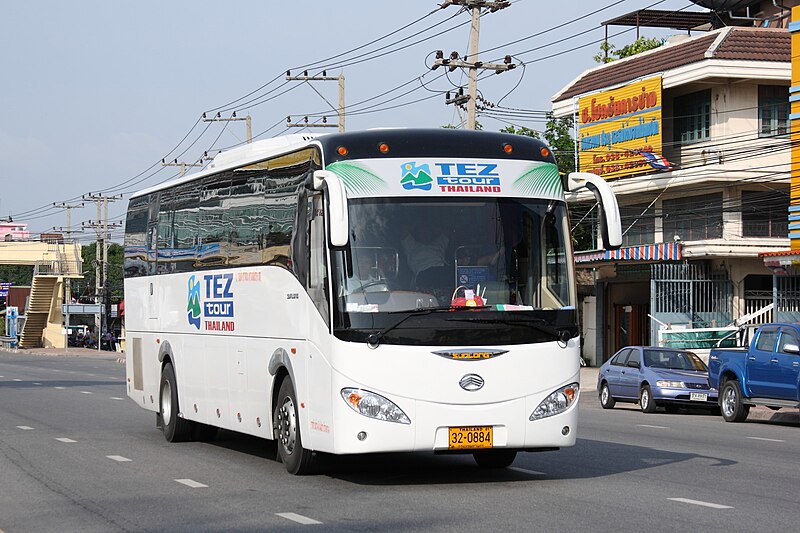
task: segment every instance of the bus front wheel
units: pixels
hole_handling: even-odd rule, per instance
[[[515,459],[517,454],[516,450],[491,449],[493,450],[478,450],[473,453],[473,458],[480,468],[489,468],[494,469],[505,468],[511,465]]]
[[[310,468],[312,453],[304,448],[302,443],[296,396],[291,380],[287,377],[282,381],[274,414],[274,432],[277,444],[279,458],[284,464],[288,472],[295,475],[302,475],[309,472]]]
[[[160,410],[162,431],[167,441],[172,442],[180,442],[190,440],[192,435],[192,423],[178,416],[180,411],[178,401],[177,384],[173,367],[171,363],[167,363],[162,370],[159,396],[160,400]]]

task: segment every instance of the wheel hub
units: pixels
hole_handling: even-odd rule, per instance
[[[727,388],[725,392],[723,399],[723,410],[726,416],[733,416],[736,406],[736,395],[732,388]]]
[[[165,381],[162,387],[160,401],[161,415],[163,423],[166,427],[170,424],[172,411],[171,404],[171,387],[169,382]]]
[[[289,455],[292,454],[295,448],[297,435],[297,428],[296,413],[293,402],[290,398],[286,398],[278,411],[277,421],[278,431],[278,438],[285,453]]]

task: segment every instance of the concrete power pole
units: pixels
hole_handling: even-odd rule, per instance
[[[218,121],[223,122],[240,121],[244,120],[246,123],[246,130],[247,142],[248,144],[252,142],[252,124],[251,117],[248,113],[245,117],[237,117],[235,110],[230,118],[225,118],[221,116],[221,113],[217,113],[215,117],[211,118],[207,118],[206,112],[202,114],[202,120],[205,122],[211,122]]]
[[[108,261],[108,241],[109,229],[121,227],[123,223],[108,223],[108,203],[121,199],[122,195],[114,196],[106,196],[102,194],[90,194],[83,195],[83,200],[97,203],[97,219],[83,223],[82,227],[95,229],[97,235],[95,265],[95,303],[105,306],[108,294],[107,287]],[[101,337],[106,327],[105,319],[106,313],[102,312],[94,316],[99,351],[101,342]],[[101,257],[101,244],[103,252]]]
[[[307,82],[316,81],[338,81],[338,93],[339,97],[338,108],[334,107],[326,98],[309,83],[309,85],[338,115],[338,132],[345,132],[345,115],[344,78],[343,73],[335,77],[331,77],[327,76],[327,72],[323,70],[321,76],[309,76],[307,70],[300,76],[292,76],[290,71],[286,71],[286,79],[290,81],[303,81]],[[291,123],[290,117],[287,117],[287,127],[337,127],[337,125],[331,124],[327,124],[327,119],[323,117],[323,124],[309,124],[305,116],[305,123]]]
[[[77,208],[84,208],[84,203],[76,204],[68,204],[64,202],[59,203],[53,203],[54,207],[64,209],[66,212],[66,226],[63,231],[66,234],[65,243],[72,246],[71,232],[72,234],[71,225],[71,210]],[[64,286],[64,304],[71,304],[71,278],[66,276]],[[78,266],[79,274],[82,268]]]
[[[457,52],[452,52],[449,58],[444,58],[443,51],[436,51],[436,59],[432,67],[432,71],[442,66],[447,66],[451,72],[458,68],[468,68],[468,94],[451,99],[449,94],[446,99],[446,103],[454,103],[461,106],[466,101],[467,111],[467,128],[475,130],[476,124],[477,94],[477,82],[478,70],[494,70],[498,74],[516,67],[511,61],[511,57],[506,55],[503,64],[483,63],[478,59],[478,48],[481,10],[486,9],[493,13],[510,6],[510,1],[458,0],[446,0],[439,6],[443,9],[452,5],[458,5],[470,9],[472,18],[470,30],[470,40],[469,51],[465,60],[461,60]]]

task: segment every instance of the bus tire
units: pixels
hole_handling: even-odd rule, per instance
[[[473,458],[480,468],[494,469],[505,468],[511,465],[515,459],[517,453],[516,450],[498,449],[493,449],[491,450],[478,450],[473,453]]]
[[[278,398],[274,413],[274,433],[277,444],[279,458],[284,464],[288,472],[294,475],[304,475],[310,471],[312,452],[303,447],[302,442],[296,396],[291,380],[287,377],[283,380],[279,389]]]
[[[178,416],[180,412],[178,400],[177,385],[174,370],[172,364],[168,362],[164,367],[162,371],[159,392],[159,397],[160,401],[159,406],[162,424],[161,425],[163,433],[167,441],[172,442],[183,442],[191,439],[193,431],[193,423]]]

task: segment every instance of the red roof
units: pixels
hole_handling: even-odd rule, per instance
[[[728,27],[702,36],[671,44],[640,54],[600,66],[586,72],[564,89],[552,102],[557,102],[650,75],[708,59],[777,62],[789,63],[791,59],[791,41],[788,29],[778,28]],[[721,41],[714,46],[719,37]]]
[[[760,257],[777,257],[798,256],[800,259],[800,249],[793,250],[788,250],[765,252],[761,252],[757,255]]]

